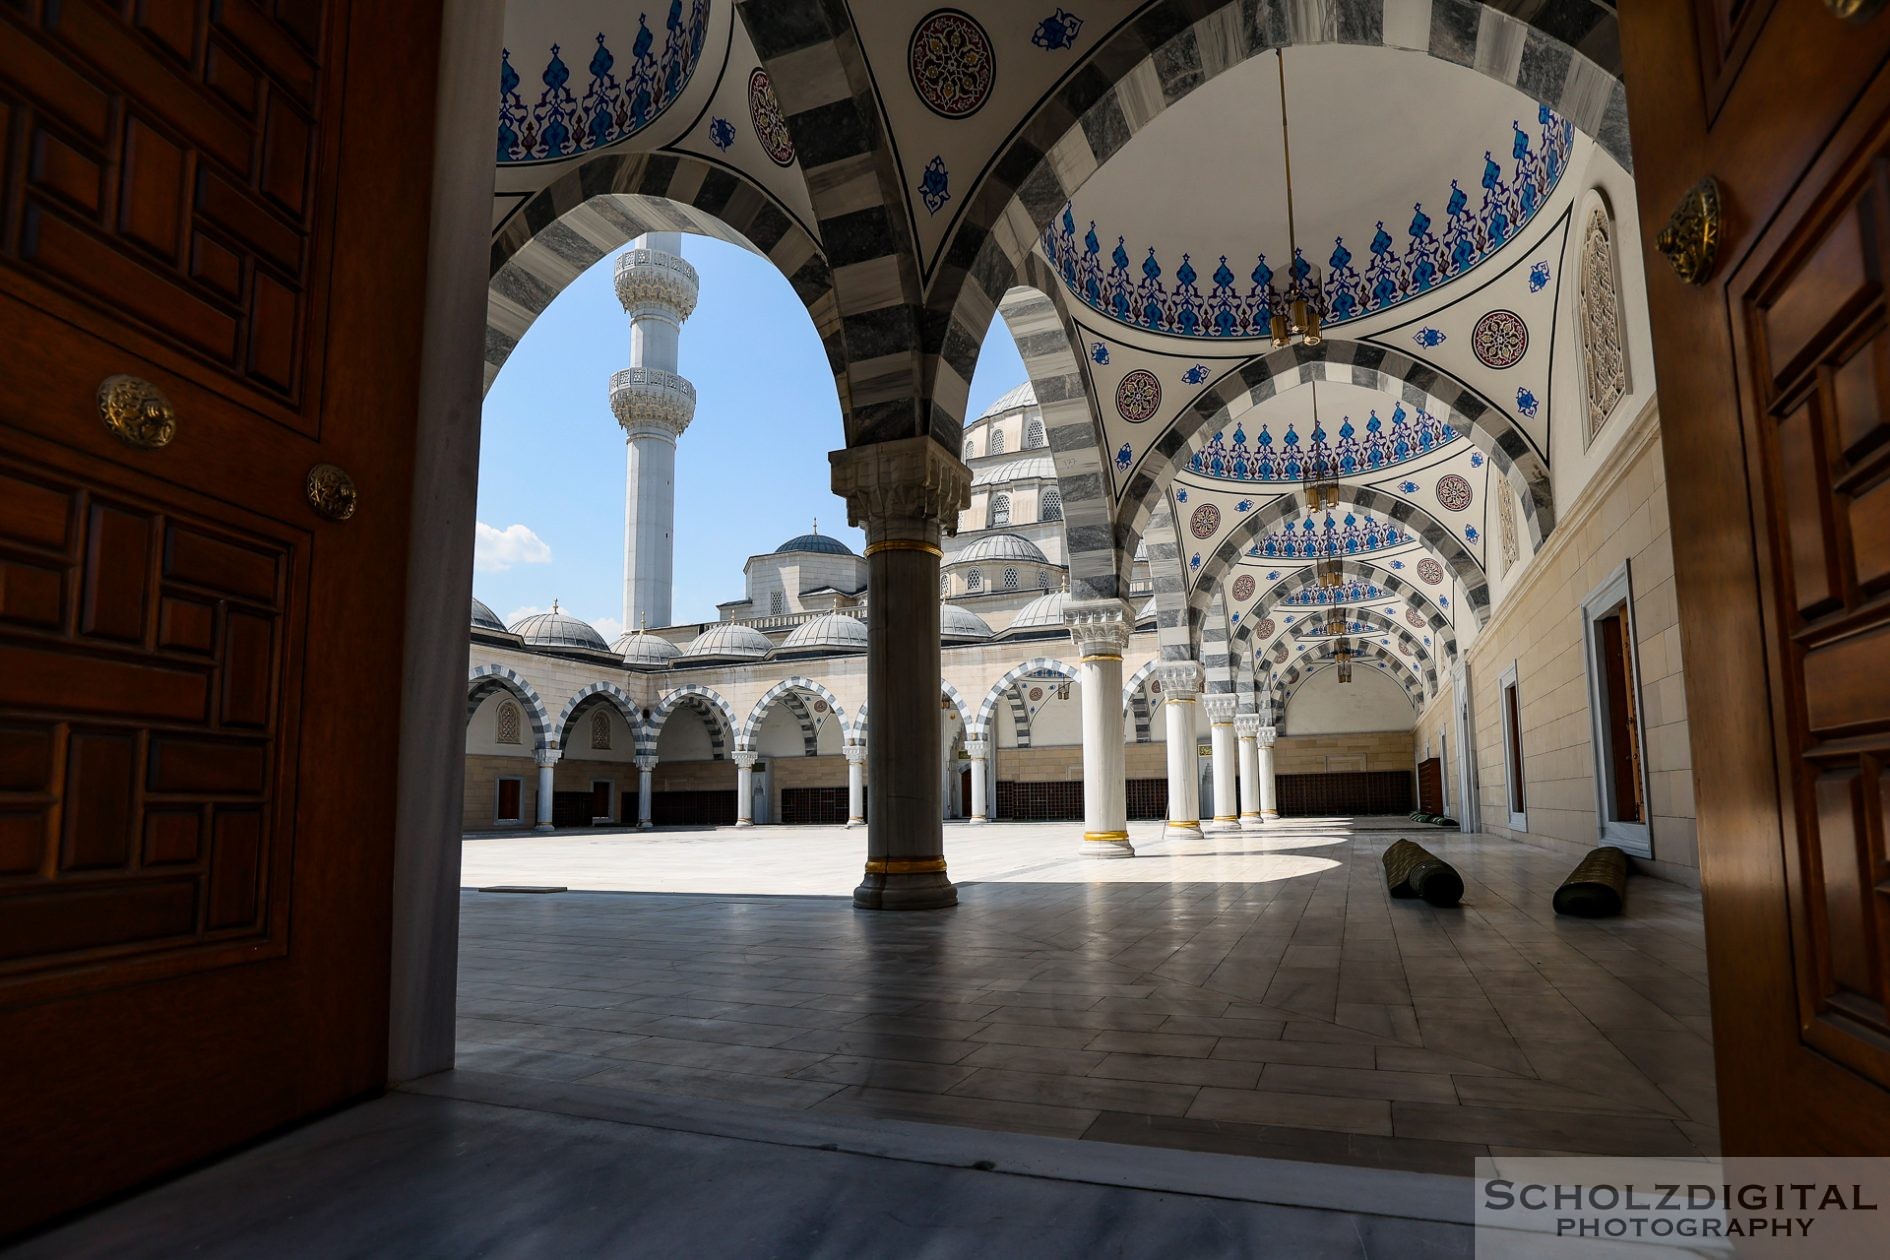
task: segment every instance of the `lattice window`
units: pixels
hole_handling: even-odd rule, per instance
[[[1063,513],[1060,492],[1054,489],[1048,489],[1043,492],[1041,502],[1040,519],[1047,522],[1063,520]]]
[[[967,439],[964,444],[963,451],[963,459],[967,461],[974,457],[974,444],[972,440]]]
[[[1004,591],[1016,591],[1019,587],[1019,571],[1014,568],[1006,568],[1003,572],[1002,583]]]
[[[990,455],[998,455],[1004,453],[1006,447],[1004,434],[1001,430],[993,428],[990,433],[986,452]]]
[[[510,701],[505,701],[499,707],[496,714],[495,743],[516,745],[522,743],[521,734],[522,714],[518,705]]]
[[[1046,571],[1039,571],[1038,584],[1040,591],[1047,593],[1051,590],[1051,579],[1050,574]]]
[[[1506,575],[1517,562],[1520,554],[1515,509],[1515,496],[1507,487],[1499,487],[1497,492],[1499,512],[1499,529],[1502,561]]]
[[[999,494],[992,497],[989,506],[987,528],[996,528],[1009,525],[1011,520],[1011,503],[1008,495]]]
[[[770,613],[774,615],[781,615],[785,613],[785,597],[784,592],[777,590],[770,593]]]
[[[949,594],[950,584],[949,576],[941,575],[940,580],[940,594],[942,598]]]
[[[608,712],[601,710],[594,713],[591,722],[591,748],[596,749],[610,749],[612,745],[612,732]]]
[[[1627,368],[1622,338],[1622,315],[1612,223],[1604,209],[1598,206],[1591,211],[1583,235],[1578,283],[1587,433],[1592,440],[1628,391]]]
[[[977,592],[983,589],[983,576],[981,570],[973,569],[966,575],[966,587],[968,592]]]
[[[1045,430],[1043,422],[1039,419],[1033,419],[1028,422],[1025,432],[1024,445],[1025,449],[1037,449],[1046,445]]]

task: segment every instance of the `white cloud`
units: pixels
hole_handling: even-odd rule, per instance
[[[504,571],[516,565],[547,564],[552,561],[551,548],[525,524],[513,524],[502,530],[479,521],[476,526],[475,570],[489,572]]]
[[[542,606],[522,606],[515,609],[504,619],[507,626],[514,626],[521,620],[526,617],[548,612],[551,608]]]
[[[607,643],[614,643],[624,632],[624,624],[620,617],[601,617],[588,622]]]

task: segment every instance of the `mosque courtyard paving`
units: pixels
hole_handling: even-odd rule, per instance
[[[1691,1157],[1717,1151],[1703,935],[1698,892],[1647,877],[1632,881],[1625,915],[1600,922],[1555,917],[1549,893],[1574,863],[1564,855],[1496,838],[1439,831],[1388,820],[1298,820],[1183,842],[1161,842],[1158,823],[1132,825],[1135,860],[1084,859],[1072,824],[947,825],[946,852],[961,904],[945,912],[858,912],[847,897],[863,861],[864,833],[821,827],[516,834],[465,840],[458,1028],[459,1068],[633,1091],[1121,1143],[1458,1174],[1479,1154],[1587,1152]],[[1388,899],[1378,855],[1408,834],[1459,867],[1467,895],[1454,910]],[[556,894],[475,892],[494,885],[566,885]]]

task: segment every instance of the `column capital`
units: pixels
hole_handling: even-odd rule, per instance
[[[1135,630],[1126,605],[1121,600],[1099,600],[1066,604],[1064,619],[1077,652],[1083,656],[1120,657]]]
[[[561,757],[561,751],[555,747],[536,748],[534,755],[535,763],[540,769],[555,766]]]
[[[1234,719],[1238,702],[1236,697],[1230,694],[1205,695],[1202,702],[1211,723],[1218,724],[1231,724]]]
[[[1155,667],[1154,676],[1161,684],[1165,698],[1173,700],[1192,700],[1198,697],[1202,684],[1203,672],[1198,662],[1189,661],[1165,661]]]
[[[1257,737],[1261,728],[1261,719],[1258,714],[1250,713],[1242,713],[1236,715],[1234,719],[1237,735],[1242,739],[1253,739]]]
[[[635,767],[641,772],[647,773],[652,772],[658,764],[659,758],[653,755],[639,755],[634,760]]]
[[[1260,727],[1257,733],[1260,746],[1270,748],[1274,745],[1276,737],[1276,728],[1271,725]]]
[[[974,739],[968,738],[963,745],[970,760],[982,760],[988,757],[990,749],[990,742],[986,739]]]
[[[842,751],[849,764],[865,764],[868,754],[867,745],[863,743],[849,743],[843,745]]]
[[[752,769],[758,758],[758,752],[750,749],[737,749],[731,753],[731,759],[738,768],[746,770]]]
[[[830,453],[833,492],[847,501],[849,523],[866,530],[869,556],[879,543],[922,542],[935,549],[939,533],[954,534],[959,513],[970,507],[971,474],[965,464],[929,437],[919,436],[840,450]]]

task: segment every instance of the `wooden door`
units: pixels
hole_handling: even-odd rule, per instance
[[[439,27],[438,1],[284,0],[17,0],[0,8],[0,1081],[0,1236],[145,1181],[383,1084],[386,1055],[391,864],[402,618]],[[352,520],[320,515],[307,489],[320,465],[343,468],[358,491]],[[101,382],[130,376],[162,392],[174,426],[166,445],[161,404],[125,381],[106,400],[134,403],[126,442],[102,421]],[[337,478],[313,478],[330,512],[346,504]]]
[[[1439,757],[1431,757],[1420,762],[1417,767],[1418,787],[1418,808],[1423,812],[1440,816],[1443,809],[1442,778],[1442,764]]]
[[[1856,0],[1679,0],[1621,6],[1622,39],[1653,329],[1691,728],[1724,1147],[1729,1154],[1880,1153],[1890,1126],[1890,867],[1884,829],[1890,735],[1890,336],[1886,332],[1884,265],[1890,238],[1890,14],[1843,21],[1832,10],[1879,8]],[[1687,284],[1655,249],[1657,236],[1698,179],[1716,178],[1722,213],[1712,265]],[[1671,239],[1681,260],[1697,235],[1684,217]]]

